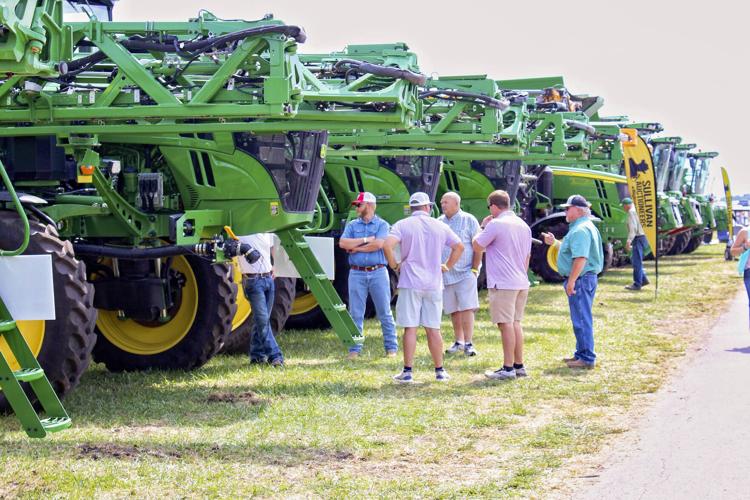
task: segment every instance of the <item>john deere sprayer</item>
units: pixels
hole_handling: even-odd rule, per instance
[[[359,191],[372,191],[378,199],[378,214],[392,223],[408,214],[408,195],[415,191],[425,191],[433,199],[449,189],[461,193],[463,208],[480,218],[486,215],[486,195],[494,189],[505,189],[511,192],[519,212],[532,224],[551,215],[551,172],[542,166],[551,162],[564,165],[590,162],[619,165],[622,156],[619,142],[622,138],[618,127],[605,124],[595,127],[588,124],[588,116],[579,108],[562,107],[556,102],[546,101],[543,93],[501,89],[498,82],[481,75],[434,78],[428,81],[420,93],[420,127],[402,131],[333,133],[323,186],[335,209],[329,228],[331,236],[338,237],[350,213],[349,204]],[[304,327],[320,326],[326,324],[314,299],[303,287],[298,286],[297,297],[290,321],[291,326]],[[337,258],[335,287],[346,296],[346,256],[342,251]],[[381,55],[373,46],[351,46],[347,50],[379,63]],[[304,56],[321,62],[343,56],[338,53],[322,56]],[[618,205],[620,197],[616,189],[611,191]],[[587,99],[587,105],[592,106],[598,99]],[[559,214],[553,217],[557,223]]]
[[[414,55],[404,50],[392,55],[388,67],[369,64],[357,65],[355,82],[325,68],[310,68],[297,54],[298,44],[305,41],[305,31],[269,17],[256,21],[222,21],[205,12],[186,22],[111,22],[111,2],[82,1],[88,12],[103,12],[102,18],[76,23],[63,23],[63,1],[41,0],[36,2],[0,1],[0,71],[7,77],[0,86],[0,137],[2,161],[30,219],[30,241],[26,253],[51,254],[55,291],[56,319],[27,323],[22,332],[59,395],[71,390],[86,367],[90,353],[111,370],[163,368],[189,369],[202,365],[219,349],[229,332],[243,322],[237,315],[237,289],[227,262],[232,258],[253,258],[252,249],[238,243],[232,236],[273,230],[340,337],[349,343],[361,340],[349,315],[298,230],[312,223],[326,156],[328,131],[407,129],[417,113],[419,76]],[[14,248],[23,234],[18,213],[11,210],[11,196],[0,193],[0,248]]]

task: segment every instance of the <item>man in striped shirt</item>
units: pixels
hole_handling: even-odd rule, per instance
[[[472,241],[479,231],[479,223],[473,215],[463,211],[460,207],[461,198],[456,192],[446,192],[441,199],[441,206],[443,213],[438,219],[450,227],[453,232],[459,237],[464,246],[464,251],[458,261],[451,270],[443,273],[443,309],[446,314],[450,315],[454,330],[455,343],[445,352],[449,354],[463,353],[467,356],[473,356],[477,354],[472,342],[475,312],[479,307],[478,299],[477,280],[478,269],[472,269],[473,252],[472,247]],[[442,261],[446,263],[451,251],[450,247],[443,247]]]

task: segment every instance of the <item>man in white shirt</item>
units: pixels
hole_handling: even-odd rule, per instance
[[[276,340],[270,324],[270,313],[273,306],[275,290],[272,262],[274,237],[272,233],[260,233],[251,235],[238,237],[240,241],[250,245],[262,255],[255,263],[251,264],[243,257],[239,258],[240,268],[243,274],[243,291],[251,305],[253,322],[249,352],[250,363],[268,363],[275,367],[281,367],[284,363],[284,359]]]

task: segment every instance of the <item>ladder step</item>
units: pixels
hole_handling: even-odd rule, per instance
[[[305,241],[299,241],[295,242],[296,246],[301,249],[305,249],[309,248],[309,243]]]
[[[26,368],[14,372],[14,376],[18,381],[29,382],[35,380],[42,379],[45,375],[43,369],[39,368]]]
[[[326,273],[316,273],[315,276],[316,279],[321,280],[328,280],[328,277]]]
[[[55,432],[63,430],[69,428],[71,425],[71,419],[68,417],[50,417],[41,420],[42,427],[49,432]]]
[[[16,328],[16,322],[13,320],[1,320],[0,323],[0,333],[10,331]]]
[[[345,304],[341,303],[339,304],[334,304],[333,306],[334,310],[339,311],[346,311],[347,308]]]

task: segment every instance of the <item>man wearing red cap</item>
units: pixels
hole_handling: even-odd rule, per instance
[[[348,279],[349,311],[358,329],[362,333],[366,302],[369,295],[372,299],[383,334],[384,346],[387,356],[396,356],[398,347],[395,324],[390,306],[391,296],[390,281],[383,249],[383,245],[390,229],[389,224],[375,214],[376,208],[376,198],[371,192],[360,192],[352,204],[356,209],[358,217],[347,223],[338,245],[349,254],[350,271]],[[353,360],[359,356],[362,346],[358,344],[349,349],[348,359]]]

